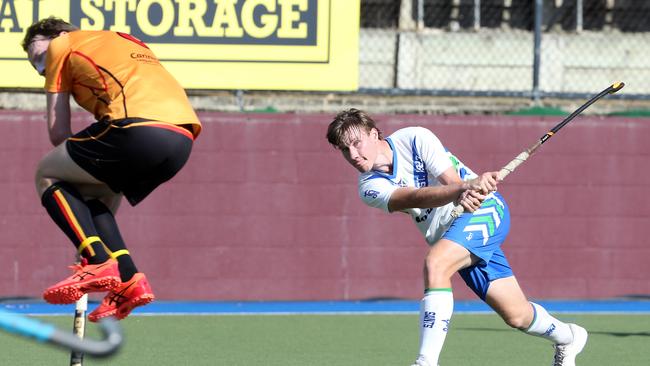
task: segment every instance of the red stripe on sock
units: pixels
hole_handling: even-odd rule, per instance
[[[59,208],[63,214],[66,220],[79,240],[79,245],[86,237],[83,231],[69,205],[60,191],[56,190],[53,195],[53,196]]]

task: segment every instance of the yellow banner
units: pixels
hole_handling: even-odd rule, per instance
[[[188,89],[309,90],[355,91],[358,86],[358,49],[360,0],[0,0],[0,68],[3,76],[0,80],[0,87],[43,87],[43,80],[30,65],[20,45],[27,27],[39,19],[54,15],[78,26],[83,30],[108,30],[129,33],[145,42],[156,54],[168,70]]]

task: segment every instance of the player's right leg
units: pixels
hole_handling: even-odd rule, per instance
[[[50,303],[72,303],[88,292],[98,292],[107,291],[117,286],[120,282],[116,261],[111,259],[94,225],[91,215],[84,198],[77,187],[88,186],[94,186],[101,187],[102,183],[91,176],[81,168],[71,159],[66,150],[65,144],[61,144],[49,152],[40,162],[36,174],[36,187],[46,210],[53,220],[72,242],[85,260],[83,264],[73,267],[73,274],[69,277],[50,287],[44,293],[44,298]]]
[[[425,260],[424,271],[424,279],[425,291],[420,308],[420,347],[418,356],[414,364],[416,366],[436,366],[448,331],[453,309],[453,294],[451,286],[451,276],[460,269],[471,265],[473,258],[470,252],[462,246],[448,239],[441,239],[429,249]]]
[[[138,271],[131,257],[130,253],[122,236],[112,210],[101,200],[97,199],[93,199],[86,202],[91,214],[94,223],[105,245],[111,254],[111,257],[117,260],[122,282],[127,282]]]
[[[449,248],[454,248],[434,257],[437,261],[427,263],[429,281],[426,285],[436,290],[433,296],[437,297],[436,302],[442,311],[439,318],[436,308],[432,311],[426,309],[426,295],[424,302],[422,325],[423,333],[426,332],[427,319],[434,320],[433,324],[444,325],[442,329],[446,335],[453,306],[453,299],[451,291],[451,270],[458,271],[467,284],[479,297],[483,299],[488,288],[490,280],[511,275],[511,270],[507,264],[493,268],[487,266],[494,254],[500,252],[500,246],[506,237],[509,230],[509,212],[504,200],[498,193],[494,193],[483,202],[481,209],[471,214],[467,213],[456,219],[448,229],[443,238],[433,245],[431,252],[436,253],[438,246],[442,249]],[[434,349],[433,345],[442,347],[443,338],[435,339],[428,348],[430,352],[422,346],[423,359],[417,361],[416,365],[425,365],[435,366],[438,361],[439,349]],[[422,339],[425,346],[428,334],[423,334]],[[442,332],[434,333],[439,338]],[[447,260],[439,260],[446,256]],[[444,313],[448,307],[448,313]],[[444,263],[453,264],[448,266]]]
[[[106,295],[100,305],[87,316],[89,320],[95,322],[105,317],[112,316],[122,319],[128,315],[133,308],[147,304],[155,298],[150,286],[144,274],[139,272],[134,263],[123,239],[112,212],[102,201],[93,200],[88,202],[94,222],[106,245],[111,252],[111,256],[117,260],[120,276],[122,283]]]
[[[493,280],[489,286],[485,300],[504,320],[507,324],[528,334],[541,337],[549,340],[555,344],[554,366],[574,366],[576,357],[583,349],[587,340],[587,333],[585,329],[577,325],[562,322],[549,314],[541,305],[529,302],[521,289],[514,276]]]
[[[127,281],[123,282],[117,287],[111,290],[103,299],[100,305],[88,315],[88,319],[93,322],[97,322],[101,319],[109,316],[113,316],[121,320],[128,316],[135,307],[145,305],[153,301],[155,297],[144,273],[138,272]]]

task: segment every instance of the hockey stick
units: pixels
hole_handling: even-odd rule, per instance
[[[101,329],[104,335],[104,339],[100,340],[81,339],[76,335],[58,329],[53,325],[36,320],[23,315],[0,309],[0,329],[29,338],[32,338],[40,342],[46,342],[72,351],[79,352],[93,356],[100,357],[105,357],[114,353],[119,347],[123,340],[122,331],[116,320],[112,318],[107,318],[100,321]]]
[[[86,314],[88,302],[88,294],[84,294],[80,299],[76,301],[75,306],[75,310],[73,324],[73,334],[82,339],[83,339],[85,335],[86,319]],[[72,350],[70,356],[70,366],[83,366],[84,353]],[[76,260],[78,264],[83,260],[78,254]]]
[[[520,165],[525,161],[545,142],[578,115],[592,104],[607,95],[615,93],[624,87],[625,83],[618,81],[591,98],[548,132],[544,135],[533,145],[521,153],[511,161],[498,172],[498,179],[502,180],[516,169]],[[454,207],[452,213],[452,217],[457,218],[464,212],[464,208],[459,204]]]

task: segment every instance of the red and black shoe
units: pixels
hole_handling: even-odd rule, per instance
[[[43,297],[48,303],[55,304],[70,304],[75,302],[87,293],[94,292],[101,292],[110,291],[121,284],[117,261],[113,259],[109,259],[101,264],[87,264],[83,263],[70,266],[74,273],[69,277],[50,287],[45,290]]]
[[[136,307],[145,305],[153,301],[155,297],[147,280],[143,273],[136,273],[129,281],[122,283],[117,287],[111,290],[104,298],[101,304],[93,311],[88,315],[88,319],[92,322],[96,322],[101,319],[109,316],[113,316],[120,320],[128,316],[132,310]]]

